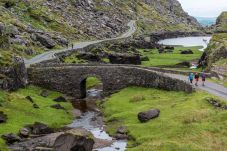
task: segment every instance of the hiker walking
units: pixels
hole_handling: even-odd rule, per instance
[[[199,74],[197,72],[195,75],[195,81],[196,81],[195,85],[198,86],[199,78]]]
[[[194,76],[194,74],[193,73],[189,73],[189,80],[191,84],[193,84]]]
[[[202,86],[205,86],[206,76],[207,75],[203,72],[201,75],[202,81]]]
[[[74,48],[74,44],[72,42],[72,50]]]

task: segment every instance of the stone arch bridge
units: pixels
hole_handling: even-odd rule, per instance
[[[66,94],[74,96],[77,98],[82,98],[86,97],[86,79],[91,76],[96,77],[102,81],[103,85],[103,95],[108,95],[113,93],[123,88],[130,86],[135,86],[157,88],[166,90],[183,91],[190,93],[193,91],[193,87],[186,82],[181,80],[172,78],[161,73],[157,72],[144,68],[136,66],[124,65],[86,65],[64,64],[49,64],[47,65],[36,65],[28,68],[28,74],[29,82],[32,84],[58,91]]]

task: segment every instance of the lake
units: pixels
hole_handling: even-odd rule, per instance
[[[172,45],[177,46],[177,45],[186,47],[199,46],[203,46],[203,48],[199,50],[203,51],[207,46],[211,38],[211,36],[202,36],[200,37],[183,37],[173,38],[161,40],[158,42],[159,44],[168,45]]]

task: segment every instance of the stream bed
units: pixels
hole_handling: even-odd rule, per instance
[[[101,90],[93,89],[89,89],[87,93],[87,98],[84,100],[77,101],[73,102],[73,106],[76,108],[74,109],[81,112],[81,115],[79,119],[75,119],[68,127],[73,128],[81,128],[85,129],[93,134],[94,137],[99,139],[111,141],[113,142],[112,145],[104,148],[93,149],[96,151],[123,151],[125,150],[127,145],[127,141],[125,140],[116,140],[109,135],[105,130],[105,124],[104,124],[102,116],[100,114],[101,112],[97,109],[96,105],[96,101],[101,98],[101,94],[102,92]]]

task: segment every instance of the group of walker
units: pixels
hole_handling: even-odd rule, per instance
[[[193,83],[194,79],[195,81],[195,86],[198,86],[198,83],[200,79],[201,76],[201,80],[202,78],[202,86],[205,86],[206,76],[204,72],[201,74],[201,75],[200,77],[200,74],[199,73],[195,73],[194,75],[194,73],[190,73],[189,76],[189,80],[192,85]]]
[[[71,47],[71,49],[74,49],[74,44],[72,42]],[[67,43],[67,47],[69,50],[69,43]]]

